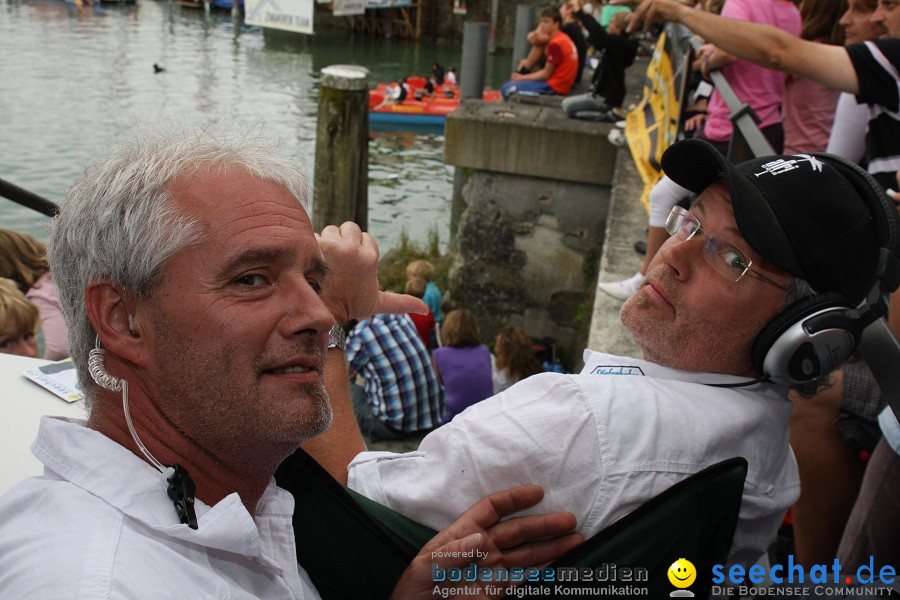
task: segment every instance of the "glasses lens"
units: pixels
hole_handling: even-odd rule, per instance
[[[690,239],[696,232],[699,228],[699,223],[691,216],[689,212],[678,206],[674,206],[669,214],[665,226],[666,231],[671,235],[683,240]]]
[[[725,277],[732,281],[737,282],[744,276],[749,269],[751,264],[738,249],[726,243],[720,238],[716,236],[710,236],[704,247],[704,257],[709,265]]]

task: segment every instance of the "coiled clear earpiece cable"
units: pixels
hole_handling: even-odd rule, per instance
[[[128,429],[133,439],[148,461],[168,479],[175,473],[174,467],[168,467],[159,462],[149,451],[141,440],[133,424],[130,413],[128,401],[128,387],[127,382],[110,374],[105,367],[105,351],[100,347],[99,336],[95,340],[95,348],[89,352],[88,369],[93,380],[101,387],[110,391],[122,392],[123,409]]]

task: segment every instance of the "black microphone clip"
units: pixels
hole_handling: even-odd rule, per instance
[[[167,491],[169,497],[173,500],[176,512],[182,524],[186,524],[194,530],[198,529],[198,525],[194,507],[194,503],[196,490],[196,486],[185,469],[176,463],[172,468],[174,469],[173,475],[167,479],[169,484]]]

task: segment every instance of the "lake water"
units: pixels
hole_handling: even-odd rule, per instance
[[[224,119],[265,123],[267,130],[280,137],[299,162],[313,165],[319,70],[333,64],[360,64],[370,69],[371,82],[394,80],[409,74],[427,74],[433,61],[460,66],[461,48],[363,36],[320,28],[314,36],[265,32],[233,21],[229,11],[213,10],[210,15],[166,0],[140,0],[135,4],[80,8],[57,0],[0,1],[0,177],[58,203],[75,177],[133,125],[174,118],[201,121]],[[424,242],[431,230],[437,231],[443,244],[447,242],[453,169],[443,164],[443,136],[441,130],[420,132],[372,131],[369,171],[369,230],[385,249],[396,244],[403,230],[416,242]],[[0,197],[0,226],[25,231],[46,240],[44,217]],[[509,75],[510,54],[487,57],[488,85],[497,86]],[[166,69],[155,75],[154,62]]]

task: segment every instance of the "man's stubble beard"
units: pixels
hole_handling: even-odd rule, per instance
[[[332,406],[324,385],[324,374],[319,370],[319,382],[298,385],[297,402],[311,404],[304,412],[303,406],[287,406],[291,411],[278,414],[273,410],[255,410],[246,403],[264,401],[272,406],[271,393],[265,395],[260,376],[246,390],[227,376],[231,372],[241,372],[243,365],[235,365],[226,347],[220,347],[218,353],[209,354],[210,348],[194,348],[184,337],[177,334],[163,315],[156,314],[159,346],[168,349],[163,357],[158,357],[158,404],[175,429],[210,454],[229,461],[271,461],[273,450],[289,454],[302,443],[326,432],[333,420]],[[316,355],[321,366],[325,363],[322,354],[310,341],[304,348],[304,353]],[[272,364],[272,358],[264,355],[257,359],[251,371],[260,373],[259,365]]]

